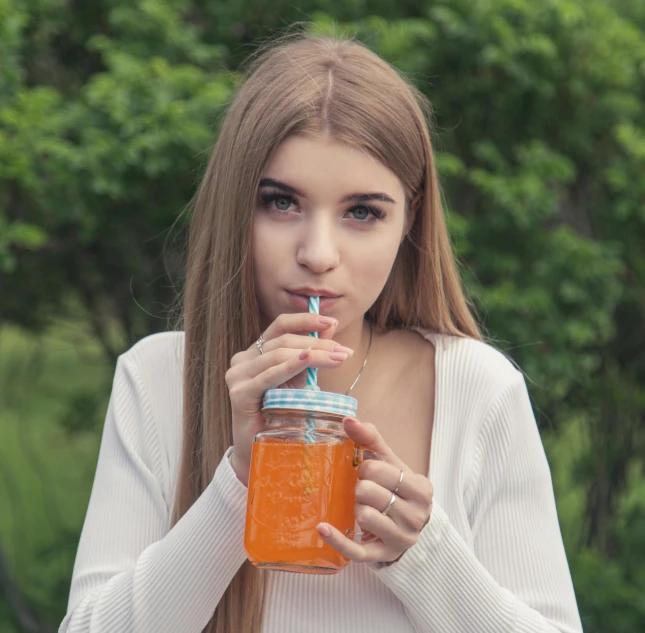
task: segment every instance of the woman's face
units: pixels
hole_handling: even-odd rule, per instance
[[[281,313],[307,312],[309,295],[321,295],[320,313],[339,319],[338,331],[363,316],[376,300],[384,287],[406,229],[405,195],[402,183],[391,170],[367,154],[327,137],[309,137],[293,136],[283,143],[267,166],[259,183],[254,222],[254,275],[262,319],[265,327]]]

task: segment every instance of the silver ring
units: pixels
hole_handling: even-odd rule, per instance
[[[401,484],[403,480],[404,475],[404,471],[402,470],[401,469],[400,477],[398,481],[397,485],[393,492],[393,494],[396,494],[399,490]]]
[[[262,345],[263,345],[264,342],[263,335],[262,333],[259,338],[255,343],[262,356],[264,353]]]
[[[389,503],[384,510],[380,511],[382,515],[387,516],[393,505],[397,497],[394,493],[392,493],[392,497]]]

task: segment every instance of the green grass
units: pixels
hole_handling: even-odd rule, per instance
[[[41,605],[53,625],[64,615],[77,539],[89,498],[100,437],[100,430],[109,392],[112,370],[99,347],[81,325],[67,322],[53,326],[44,336],[34,337],[12,327],[0,328],[0,509],[0,541],[8,557],[16,580],[29,597]],[[7,604],[0,606],[0,630],[7,633],[13,630],[7,619]],[[71,421],[74,432],[66,430]]]

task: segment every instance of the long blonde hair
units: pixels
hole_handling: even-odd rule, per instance
[[[301,33],[274,41],[251,60],[246,79],[229,108],[195,201],[189,240],[183,319],[185,338],[183,444],[172,525],[184,515],[209,484],[227,448],[232,445],[231,408],[225,377],[232,355],[252,344],[260,334],[259,314],[253,279],[251,243],[254,204],[261,172],[279,145],[289,136],[325,134],[366,152],[390,168],[399,178],[405,188],[409,210],[416,211],[412,228],[401,246],[384,291],[366,315],[369,320],[387,328],[421,326],[437,332],[482,338],[465,300],[445,224],[429,130],[431,111],[427,99],[390,65],[354,39],[310,36]],[[234,577],[205,629],[209,633],[251,633],[261,630],[266,576],[246,562]]]

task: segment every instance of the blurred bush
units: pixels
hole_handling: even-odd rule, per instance
[[[240,80],[239,65],[257,42],[296,20],[312,20],[315,33],[350,32],[399,68],[431,99],[436,116],[435,142],[453,238],[468,289],[493,342],[513,355],[532,379],[531,390],[551,460],[567,547],[587,632],[641,633],[645,628],[643,555],[645,548],[643,464],[645,446],[645,4],[640,0],[465,0],[423,1],[311,0],[294,7],[287,1],[111,0],[80,4],[69,0],[0,0],[0,326],[15,325],[37,338],[57,320],[75,318],[88,324],[108,363],[142,335],[167,327],[168,312],[182,278],[183,218],[170,228],[192,197],[223,112]],[[87,422],[79,411],[97,406],[106,392],[105,380],[66,395],[66,429],[83,434]],[[35,609],[43,600],[25,588]],[[51,612],[64,614],[64,603]]]

